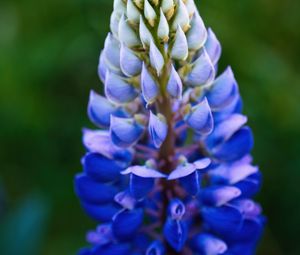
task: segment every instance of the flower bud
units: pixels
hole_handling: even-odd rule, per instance
[[[178,25],[176,33],[175,39],[171,52],[171,57],[176,60],[186,60],[186,59],[188,56],[188,45],[186,37],[181,27]]]
[[[118,38],[119,24],[122,14],[123,13],[121,13],[117,11],[113,11],[113,12],[110,18],[110,29],[113,34],[116,38]]]
[[[166,17],[169,21],[172,17],[174,13],[175,8],[174,4],[174,0],[162,0],[162,2],[161,7],[166,16]]]
[[[150,46],[151,41],[153,41],[153,39],[152,35],[148,29],[145,24],[142,16],[140,16],[140,21],[139,32],[140,38],[145,49],[147,47],[145,46]]]
[[[137,75],[140,74],[142,67],[142,61],[137,57],[135,53],[123,44],[121,45],[120,58],[120,66],[123,73],[127,76],[132,77]]]
[[[187,38],[189,50],[193,50],[194,51],[198,50],[203,46],[207,39],[207,31],[204,24],[202,19],[198,13],[199,12],[195,12],[191,21],[191,27],[189,31],[187,33]]]
[[[149,72],[144,62],[143,65],[141,77],[141,83],[142,93],[143,97],[147,103],[148,104],[152,104],[155,100],[159,93],[159,89],[154,79]]]
[[[138,140],[142,134],[144,130],[144,127],[143,127],[137,123],[134,119],[128,118],[121,118],[111,115],[110,135],[111,135],[112,142],[117,146],[122,148],[126,148],[131,146],[135,144]]]
[[[157,116],[155,115],[150,111],[149,128],[148,126],[150,136],[154,145],[156,148],[160,148],[167,136],[168,128],[165,117],[163,115],[159,114]]]
[[[120,103],[120,104],[129,102],[135,99],[138,95],[138,91],[122,77],[119,76],[111,72],[107,72],[106,76],[105,85],[105,94],[109,100],[110,100],[116,103]]]
[[[129,21],[136,23],[138,23],[140,18],[140,13],[139,11],[133,2],[133,0],[128,0],[127,3],[127,16]]]
[[[150,44],[150,49],[149,53],[151,66],[156,70],[158,76],[160,75],[162,70],[164,66],[164,56],[163,58],[162,54],[153,41],[151,41]]]
[[[205,47],[208,54],[214,66],[216,65],[221,55],[221,45],[213,31],[209,28],[208,31],[208,35],[207,40],[205,44]]]
[[[189,20],[189,15],[186,7],[182,0],[178,0],[177,12],[175,15],[175,17],[172,26],[172,30],[176,30],[178,26],[179,25],[185,33],[189,28],[190,27]]]
[[[109,33],[107,37],[106,36],[104,51],[106,63],[109,65],[110,69],[116,70],[116,71],[120,70],[120,44],[118,40],[110,33]]]
[[[171,67],[171,71],[167,86],[167,91],[172,97],[177,99],[181,99],[182,95],[183,85],[180,77],[173,65]]]
[[[119,40],[127,46],[130,47],[132,47],[140,45],[140,41],[134,30],[132,29],[128,23],[128,20],[125,19],[125,15],[123,14],[121,18],[119,23],[119,27],[118,32]]]
[[[169,39],[169,25],[167,20],[164,14],[162,9],[160,9],[160,19],[157,32],[158,38],[162,40],[163,42],[167,42]]]
[[[218,238],[210,234],[202,233],[193,238],[192,245],[194,247],[195,251],[199,252],[201,254],[217,255],[225,253],[227,249],[227,246],[225,242]]]
[[[156,18],[157,18],[156,12],[155,11],[151,5],[148,0],[144,0],[144,15],[147,20],[152,27],[154,27]]]
[[[114,0],[113,9],[113,10],[121,13],[125,13],[126,9],[126,6],[123,0]]]

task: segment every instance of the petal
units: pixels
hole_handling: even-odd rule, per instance
[[[121,213],[116,214],[114,218],[113,217],[112,230],[115,237],[122,241],[128,241],[132,239],[136,234],[143,221],[143,217],[144,217],[142,209],[139,209],[135,210],[131,210],[133,211],[126,210],[119,212]]]
[[[149,129],[149,133],[153,143],[156,148],[160,148],[167,136],[168,128],[166,121],[163,115],[156,116],[150,111]]]
[[[149,53],[151,66],[156,70],[158,77],[161,73],[162,69],[164,66],[164,59],[161,53],[153,41],[151,41],[150,44],[150,51]]]
[[[118,34],[120,42],[124,43],[127,47],[132,47],[140,45],[140,41],[137,35],[133,29],[131,27],[128,22],[129,21],[125,19],[125,15],[123,14],[120,20],[119,25]]]
[[[180,77],[173,65],[171,67],[171,71],[169,79],[167,86],[167,90],[170,95],[174,98],[181,99],[182,97],[183,85]]]
[[[105,88],[105,94],[108,99],[116,103],[120,103],[120,104],[129,102],[134,100],[138,95],[138,93],[136,89],[130,84],[125,81],[122,77],[110,72],[109,71],[106,75]]]
[[[163,245],[160,241],[155,241],[147,248],[146,255],[165,255],[165,249]]]
[[[112,1],[114,2],[113,6],[113,10],[116,11],[123,13],[125,13],[126,9],[126,5],[125,5],[124,1],[120,0],[116,0]]]
[[[247,121],[247,117],[243,115],[239,114],[234,114],[230,116],[225,120],[217,125],[212,133],[208,138],[207,142],[209,146],[210,147],[214,146],[227,140],[235,133],[245,125]]]
[[[161,7],[164,13],[168,13],[166,12],[170,11],[170,9],[174,8],[174,0],[162,0]]]
[[[164,41],[165,42],[167,42],[169,38],[169,25],[167,20],[162,9],[160,9],[160,19],[157,31],[158,38]]]
[[[104,51],[102,51],[99,58],[98,71],[98,75],[100,79],[103,83],[105,83],[106,75],[106,74],[108,70],[108,68],[105,62],[105,56]]]
[[[214,80],[215,74],[215,70],[213,65],[205,49],[201,49],[200,55],[197,59],[192,65],[192,69],[191,71],[187,76],[185,80],[187,85],[192,86],[202,86],[208,84],[209,84]]]
[[[187,116],[185,118],[186,123],[197,132],[201,134],[202,135],[209,135],[213,130],[214,126],[212,113],[210,107],[206,98],[204,98],[204,100],[197,105],[192,108],[191,113]]]
[[[93,91],[91,91],[90,94],[88,108],[88,115],[91,121],[96,125],[100,127],[109,127],[110,123],[110,115],[116,115],[114,116],[124,117],[126,116],[125,112],[121,109],[115,106],[105,98]]]
[[[189,175],[193,173],[196,169],[195,165],[187,163],[182,165],[177,166],[177,168],[171,172],[169,176],[168,175],[168,180],[173,180],[181,178]]]
[[[261,187],[262,178],[262,174],[259,172],[256,173],[241,181],[235,184],[235,186],[241,190],[242,192],[241,198],[248,198],[253,196],[257,193],[258,193]]]
[[[227,246],[225,242],[218,238],[210,234],[204,233],[198,235],[193,239],[192,244],[193,248],[198,252],[200,252],[200,254],[207,255],[216,255],[223,254],[227,251]]]
[[[212,109],[215,111],[223,108],[230,104],[235,98],[238,93],[238,86],[233,74],[232,70],[229,66],[214,82],[210,90],[206,95],[207,98]]]
[[[130,182],[129,186],[131,195],[136,199],[139,200],[145,198],[153,188],[154,186],[154,178],[142,177],[138,176],[134,174],[131,174],[130,177]]]
[[[121,48],[120,57],[120,64],[122,72],[127,76],[131,77],[140,74],[142,69],[142,62],[135,54],[135,53],[123,44],[122,44]]]
[[[195,12],[191,21],[191,27],[189,31],[187,33],[187,38],[188,46],[189,50],[197,51],[198,50],[202,47],[207,39],[207,31],[205,27],[204,23],[198,12]],[[191,1],[193,0],[188,0]]]
[[[188,45],[186,37],[181,27],[178,25],[175,37],[175,39],[171,52],[171,57],[176,60],[186,60],[188,56]]]
[[[83,132],[83,142],[85,147],[87,148],[89,152],[98,153],[106,157],[107,158],[116,160],[120,166],[124,166],[125,169],[132,160],[132,153],[128,150],[121,149],[118,147],[112,144],[110,137],[109,131],[101,131],[103,130],[94,131],[86,129],[84,129]]]
[[[148,29],[145,24],[142,16],[140,16],[140,20],[139,31],[140,38],[145,49],[147,47],[145,46],[150,46],[151,41],[153,41],[153,38],[151,33]]]
[[[115,181],[119,179],[121,175],[120,173],[123,169],[122,167],[113,160],[111,160],[99,154],[95,153],[88,153],[83,159],[83,165],[85,173],[89,176],[96,181],[103,182],[110,182]]]
[[[112,202],[115,194],[117,194],[117,188],[112,185],[103,184],[99,182],[97,182],[90,177],[85,174],[78,174],[75,178],[75,190],[77,195],[80,199],[81,200],[90,203],[95,203],[100,204],[105,203]]]
[[[232,186],[215,186],[213,187],[209,187],[202,190],[201,195],[201,199],[206,205],[213,206],[217,206],[217,207],[221,206],[238,197],[241,195],[241,191],[237,188]]]
[[[194,0],[186,0],[185,2],[189,15],[190,16],[192,16],[196,11],[197,13],[197,8],[195,4]]]
[[[130,118],[122,118],[111,116],[111,120],[110,131],[112,141],[116,146],[124,148],[129,147],[135,144],[140,138],[143,133],[144,129],[141,125],[137,124],[135,120]]]
[[[124,208],[130,210],[134,209],[136,203],[136,199],[132,197],[129,191],[124,191],[115,195],[114,200]]]
[[[177,12],[173,21],[172,26],[172,30],[176,30],[179,24],[179,26],[183,29],[181,30],[186,31],[189,27],[189,14],[187,9],[185,5],[182,0],[178,0]]]
[[[154,102],[159,93],[158,86],[146,67],[145,63],[143,63],[143,65],[141,77],[141,84],[143,97],[147,103],[148,104],[150,104]]]
[[[167,177],[163,174],[154,169],[152,169],[146,166],[131,166],[126,169],[127,170],[122,171],[122,174],[125,175],[129,174],[133,174],[140,177],[145,178],[163,178]]]
[[[240,159],[246,155],[249,154],[253,147],[253,137],[251,129],[248,127],[244,127],[237,132],[228,140],[224,143],[216,147],[212,150],[212,154],[218,159],[224,161],[234,161]]]
[[[99,222],[105,223],[106,222],[110,222],[113,216],[118,212],[120,208],[115,204],[114,203],[104,204],[95,204],[84,202],[82,202],[81,205],[86,213],[90,217],[95,220]]]
[[[138,23],[140,18],[140,13],[138,9],[134,3],[133,4],[133,0],[128,0],[127,3],[127,14],[128,20],[133,22]]]
[[[242,215],[240,211],[234,207],[227,205],[220,207],[203,207],[201,212],[203,219],[210,229],[218,234],[223,235],[229,235],[233,234],[241,228],[242,224]]]
[[[194,196],[199,193],[200,189],[200,176],[198,172],[199,171],[195,171],[189,175],[186,176],[179,179],[180,185],[184,188],[186,192],[192,196]]]
[[[206,50],[214,66],[215,66],[220,58],[222,49],[221,50],[221,45],[213,31],[209,28],[208,31],[208,36],[205,45]]]
[[[184,203],[180,200],[178,199],[174,199],[170,201],[169,207],[169,211],[170,217],[174,220],[181,220],[183,217],[186,211]]]
[[[174,220],[170,219],[168,219],[165,224],[164,227],[164,236],[170,246],[178,252],[180,252],[183,248],[187,239],[187,228],[186,224],[181,221]]]
[[[110,33],[109,33],[106,38],[104,48],[104,52],[106,61],[111,69],[120,70],[120,44],[118,40]]]
[[[193,163],[197,170],[201,170],[206,168],[211,164],[211,160],[208,158],[204,158],[199,160],[198,160]]]

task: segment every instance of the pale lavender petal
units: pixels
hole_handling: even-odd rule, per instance
[[[171,67],[171,71],[169,80],[167,86],[167,90],[170,95],[174,98],[181,99],[182,97],[183,85],[180,77],[173,65]]]
[[[155,81],[151,74],[149,72],[144,62],[143,65],[141,77],[141,83],[142,93],[144,98],[147,103],[148,104],[149,104],[153,103],[158,95],[159,91],[158,86]]]
[[[133,174],[140,177],[147,178],[165,178],[166,176],[158,171],[154,169],[146,167],[147,166],[132,166],[121,172],[123,175],[132,174]]]
[[[209,28],[208,31],[208,36],[205,45],[206,50],[214,66],[216,65],[220,58],[222,49],[221,50],[221,45],[213,31]]]
[[[191,27],[187,34],[187,38],[188,46],[189,50],[194,50],[194,51],[198,50],[203,46],[207,39],[207,31],[205,27],[204,23],[198,12],[195,12],[191,21]],[[188,0],[191,1],[193,0]]]
[[[178,25],[175,37],[175,39],[171,52],[171,57],[176,60],[186,60],[186,59],[188,56],[188,45],[186,37],[181,27]]]
[[[122,72],[126,75],[130,77],[135,76],[141,73],[142,67],[142,62],[135,54],[135,53],[123,44],[122,44],[121,48],[120,57],[120,64]]]
[[[156,70],[158,77],[161,73],[162,69],[164,65],[164,59],[161,52],[159,50],[153,41],[151,41],[150,44],[150,51],[149,53],[151,66]]]
[[[149,133],[153,143],[156,148],[160,148],[162,144],[166,138],[168,130],[168,127],[165,119],[163,115],[155,116],[150,110],[149,129]]]

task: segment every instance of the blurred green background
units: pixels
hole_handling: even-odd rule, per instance
[[[84,238],[86,230],[95,226],[83,213],[73,192],[72,180],[75,173],[81,170],[80,158],[84,151],[81,142],[81,127],[90,125],[86,116],[86,107],[90,88],[101,91],[101,86],[96,73],[99,53],[109,28],[109,18],[112,8],[112,0],[1,0],[0,5],[0,196],[0,255],[59,255],[74,254],[77,249],[85,244]],[[258,199],[263,205],[265,213],[268,217],[268,225],[258,254],[279,255],[293,255],[300,254],[300,95],[300,1],[292,0],[202,0],[199,4],[201,14],[207,25],[213,28],[223,45],[221,70],[229,63],[234,69],[245,103],[245,112],[247,113],[256,138],[256,145],[254,151],[255,160],[264,174],[264,187]]]

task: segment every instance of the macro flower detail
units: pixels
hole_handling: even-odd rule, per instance
[[[251,151],[254,143],[252,131],[247,125],[247,117],[242,114],[242,104],[238,84],[230,67],[222,72],[218,72],[218,64],[221,54],[221,44],[212,30],[206,27],[193,0],[114,0],[113,10],[110,21],[111,32],[107,35],[99,60],[98,73],[103,85],[105,97],[91,90],[88,106],[88,116],[97,129],[83,129],[83,142],[86,152],[81,161],[83,172],[76,175],[74,181],[75,191],[86,214],[98,223],[95,229],[88,232],[86,238],[89,245],[78,252],[82,255],[169,255],[178,254],[191,255],[195,254],[208,255],[254,255],[266,221],[261,208],[252,198],[260,189],[262,178],[259,168],[252,163]]]

